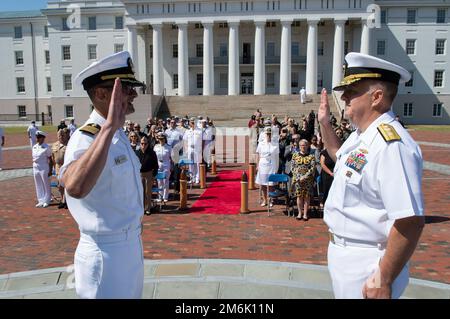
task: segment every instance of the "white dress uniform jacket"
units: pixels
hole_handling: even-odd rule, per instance
[[[279,161],[279,145],[276,143],[268,143],[267,141],[263,141],[258,144],[256,152],[259,156],[258,170],[255,182],[260,185],[269,185],[268,180],[269,175],[277,173],[278,169]]]
[[[141,298],[143,282],[143,261],[142,244],[140,236],[141,230],[141,220],[144,211],[143,204],[143,189],[140,173],[141,164],[131,148],[129,141],[122,129],[118,129],[113,138],[110,146],[106,163],[104,168],[91,192],[85,197],[81,199],[72,198],[66,191],[66,200],[71,213],[78,224],[81,234],[81,238],[75,254],[75,277],[77,294],[82,298]],[[83,155],[94,141],[96,136],[85,133],[77,129],[72,136],[69,141],[65,155],[65,162],[61,170],[61,177],[69,165]],[[86,123],[93,123],[102,126],[106,121],[95,109]]]
[[[168,200],[169,190],[170,183],[169,182],[171,171],[171,160],[172,148],[166,144],[163,147],[161,144],[157,144],[154,146],[154,150],[157,156],[159,168],[159,172],[165,172],[165,179],[163,180],[158,179],[158,188],[162,189],[161,195],[164,200]]]
[[[213,128],[208,126],[208,127],[200,129],[202,130],[203,150],[203,156],[206,162],[206,163],[210,164],[211,162],[211,153],[214,146],[214,130]]]
[[[336,154],[337,158],[334,170],[334,179],[325,206],[324,221],[339,242],[347,242],[346,246],[329,242],[329,268],[333,281],[335,296],[339,298],[362,298],[362,290],[364,282],[378,266],[379,259],[383,256],[388,236],[395,220],[416,215],[423,215],[423,198],[421,190],[422,166],[422,155],[420,149],[407,132],[395,119],[392,112],[388,112],[378,118],[362,133],[358,130],[351,134]],[[406,287],[408,280],[408,267],[406,266],[393,285],[393,297],[398,298]],[[383,123],[387,123],[393,127],[401,139],[386,142],[377,128]]]
[[[189,128],[189,129],[185,131],[183,138],[184,146],[184,156],[189,160],[193,161],[195,164],[189,165],[189,169],[193,176],[195,183],[199,183],[199,166],[202,161],[202,131],[198,129]]]
[[[50,179],[48,175],[50,167],[49,166],[49,159],[51,156],[51,148],[48,144],[44,143],[42,145],[36,144],[32,147],[33,173],[38,203],[41,204],[49,204],[51,199]]]
[[[183,138],[183,133],[177,128],[171,129],[173,128],[170,128],[166,129],[165,133],[167,137],[167,145],[171,147],[172,150],[171,157],[174,163],[178,163],[179,159],[179,153],[182,148],[183,144],[182,142]]]
[[[274,125],[272,126],[271,127],[272,132],[271,139],[272,143],[279,143],[279,130],[278,126]],[[261,132],[260,133],[258,139],[258,143],[264,142],[266,139],[266,134],[263,129],[259,131]]]

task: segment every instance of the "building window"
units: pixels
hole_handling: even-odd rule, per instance
[[[228,28],[228,23],[220,23],[218,24],[219,28],[224,28],[224,29]]]
[[[416,23],[416,19],[417,11],[416,9],[408,9],[407,12],[407,23],[410,24],[414,24]]]
[[[202,87],[203,89],[203,74],[199,73],[201,74],[197,74],[197,88],[201,89]]]
[[[220,88],[224,89],[228,87],[228,74],[226,73],[220,73],[219,83],[220,87]]]
[[[276,27],[276,22],[274,21],[269,21],[267,22],[266,23],[266,28],[272,28]]]
[[[385,40],[378,40],[377,43],[377,55],[385,55],[386,44]]]
[[[62,18],[62,31],[68,31],[70,30],[67,23],[67,18],[65,17],[66,18]]]
[[[69,91],[67,90],[72,90],[72,75],[70,74],[64,74],[63,77],[63,86],[64,90]]]
[[[436,45],[435,54],[437,55],[441,55],[445,54],[445,43],[446,43],[445,39],[437,39],[436,41]]]
[[[22,39],[23,35],[22,31],[22,27],[21,26],[18,26],[14,27],[14,39]]]
[[[318,54],[319,56],[323,56],[324,54],[324,43],[323,41],[319,41],[318,44]]]
[[[52,92],[51,79],[50,77],[46,77],[47,91],[48,93]]]
[[[88,17],[88,30],[96,30],[97,28],[96,18],[95,16],[93,17]]]
[[[432,116],[435,117],[442,117],[442,109],[443,103],[434,103],[433,106]]]
[[[299,84],[299,76],[298,72],[292,72],[291,75],[291,87],[296,88],[298,88]]]
[[[435,103],[433,106],[433,117],[442,117],[442,109],[443,103]]]
[[[173,44],[172,48],[173,47],[172,53],[173,57],[174,58],[178,58],[178,44]]]
[[[88,45],[88,59],[91,60],[96,60],[97,58],[97,45]]]
[[[25,78],[23,77],[17,77],[16,80],[17,88],[17,92],[20,93],[25,93]]]
[[[406,42],[406,53],[409,55],[415,55],[415,44],[416,40],[414,39],[407,39]]]
[[[298,21],[293,21],[293,24],[292,22],[291,27],[300,27],[301,25],[300,21],[296,20]]]
[[[114,51],[115,53],[122,52],[124,47],[124,45],[122,44],[115,44],[114,47]]]
[[[173,89],[178,89],[178,74],[173,74]]]
[[[122,30],[124,26],[124,23],[123,16],[116,16],[115,19],[115,29],[120,30]]]
[[[72,118],[74,117],[73,110],[73,105],[66,105],[64,106],[65,110],[65,117],[68,118]]]
[[[410,71],[411,77],[409,81],[405,83],[405,87],[411,87],[413,86],[414,78],[414,72],[412,71]]]
[[[323,73],[321,72],[319,72],[317,76],[317,84],[318,88],[323,88]]]
[[[435,70],[434,75],[434,87],[443,87],[443,79],[444,71],[442,70]]]
[[[48,30],[48,26],[44,26],[44,38],[48,38],[49,36]]]
[[[437,18],[436,23],[445,23],[446,21],[446,9],[437,9]]]
[[[228,55],[228,48],[226,43],[221,43],[219,47],[219,56],[222,57],[227,57]]]
[[[23,65],[24,63],[23,55],[23,51],[15,51],[15,57],[16,65]]]
[[[65,45],[63,46],[62,47],[62,59],[65,60],[71,60],[71,50],[69,45]]]
[[[387,13],[386,9],[382,10],[381,11],[380,16],[380,20],[381,24],[386,24],[387,22]]]
[[[150,58],[153,58],[153,45],[151,45],[153,44],[149,45],[149,50]]]
[[[298,57],[300,54],[300,46],[298,42],[292,42],[291,49],[291,56],[293,56]]]
[[[45,50],[45,62],[47,65],[50,64],[50,52],[49,50]]]
[[[19,117],[26,117],[27,115],[26,110],[26,106],[24,105],[18,105],[18,113]]]
[[[412,117],[413,113],[413,103],[404,103],[403,112],[403,117]]]
[[[275,73],[271,72],[273,73],[267,73],[267,88],[275,88]]]
[[[348,41],[344,41],[344,55],[347,55],[349,51],[349,43]]]
[[[267,56],[270,57],[274,57],[275,55],[275,43],[273,42],[268,42],[267,45]]]
[[[196,47],[196,57],[203,57],[203,44],[197,44]]]
[[[204,26],[200,23],[196,23],[194,26],[195,29],[202,29],[203,27]]]

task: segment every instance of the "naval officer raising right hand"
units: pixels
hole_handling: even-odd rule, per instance
[[[87,122],[73,133],[66,150],[65,159],[60,175],[66,190],[66,199],[69,210],[78,224],[80,231],[80,240],[75,253],[75,285],[78,296],[82,298],[141,298],[143,285],[143,258],[141,234],[141,220],[144,212],[143,203],[143,189],[140,173],[141,165],[122,129],[126,115],[134,112],[133,101],[137,94],[135,87],[144,85],[135,78],[129,53],[125,51],[107,57],[94,63],[79,74],[76,79],[77,84],[83,85],[95,107]]]

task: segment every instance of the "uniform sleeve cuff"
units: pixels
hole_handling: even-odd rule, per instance
[[[405,218],[415,216],[423,216],[423,209],[420,210],[416,212],[412,210],[407,210],[395,212],[388,213],[388,218],[389,220],[393,220]]]

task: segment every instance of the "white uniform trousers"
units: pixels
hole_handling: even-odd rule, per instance
[[[164,165],[162,167],[160,162],[160,168],[159,172],[164,172],[165,174],[165,179],[158,179],[158,188],[163,189],[160,192],[161,197],[165,200],[168,200],[169,192],[170,181],[170,177],[171,171],[170,173],[170,168]]]
[[[332,281],[334,294],[336,299],[363,299],[362,290],[364,285],[369,276],[373,274],[378,268],[379,262],[381,258],[385,253],[385,249],[379,249],[376,247],[371,248],[337,245],[330,242],[328,249],[328,267]],[[392,285],[392,299],[398,299],[404,291],[408,284],[409,280],[408,263],[403,269]]]
[[[50,205],[51,197],[50,178],[48,177],[49,169],[47,164],[46,169],[43,169],[37,166],[33,166],[33,173],[35,184],[36,192],[38,203],[43,204],[45,203]]]
[[[114,235],[89,235],[81,233],[80,240],[75,253],[74,269],[75,271],[75,286],[77,294],[80,298],[87,299],[138,299],[142,298],[144,271],[143,255],[141,235],[141,227],[133,231],[129,231]]]

